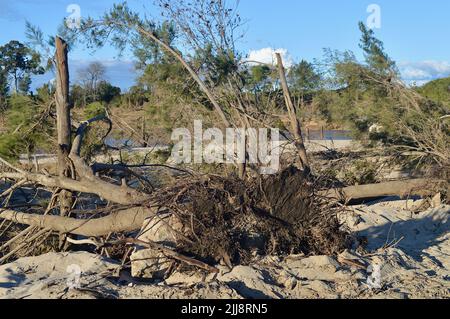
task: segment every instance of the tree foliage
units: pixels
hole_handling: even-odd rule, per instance
[[[49,108],[43,101],[34,99],[27,96],[14,94],[9,100],[9,108],[5,113],[7,131],[0,137],[0,156],[10,159],[16,159],[22,154],[30,154],[38,150],[47,150],[50,146],[50,142],[53,128],[53,124],[48,116]]]
[[[333,89],[324,91],[315,98],[321,112],[332,123],[337,123],[353,129],[356,137],[376,144],[381,143],[389,148],[403,151],[416,151],[418,155],[415,158],[417,164],[428,162],[438,163],[442,165],[448,165],[450,151],[449,130],[448,123],[440,119],[449,112],[449,106],[426,98],[407,86],[401,81],[395,64],[384,50],[383,43],[375,37],[373,31],[369,30],[361,22],[360,27],[362,33],[361,46],[364,52],[365,62],[359,62],[352,53],[348,52],[327,51],[325,64],[330,66],[328,80],[328,87]]]
[[[318,73],[313,64],[305,60],[301,60],[298,64],[296,64],[290,69],[288,77],[291,86],[294,92],[300,93],[302,95],[318,90],[320,88],[322,79],[320,74]]]
[[[359,28],[361,32],[360,48],[362,49],[364,53],[367,66],[374,71],[381,74],[388,75],[392,74],[393,75],[398,73],[396,69],[396,64],[388,55],[385,51],[383,42],[377,38],[376,38],[373,30],[368,28],[363,22],[359,22]]]
[[[44,74],[44,69],[41,65],[41,58],[39,54],[18,41],[13,40],[5,45],[0,47],[0,66],[1,72],[12,78],[13,87],[15,92],[27,93],[29,91],[30,81],[30,74]]]
[[[448,107],[450,107],[450,77],[447,78],[439,79],[430,82],[416,89],[420,94],[438,103],[442,103]]]
[[[5,71],[0,69],[0,113],[7,108],[7,100],[9,93],[9,85],[6,72]]]

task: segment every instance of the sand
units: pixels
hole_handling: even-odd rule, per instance
[[[14,262],[0,267],[0,298],[190,298],[194,299],[211,298],[227,299],[256,298],[304,298],[308,299],[325,298],[393,298],[397,299],[416,298],[450,298],[450,227],[448,221],[450,206],[440,206],[418,213],[412,213],[420,206],[420,202],[406,201],[381,201],[365,205],[352,207],[351,212],[342,217],[346,225],[368,245],[365,250],[347,251],[339,256],[320,256],[308,257],[299,255],[282,258],[271,256],[263,258],[251,266],[239,266],[231,269],[219,265],[220,273],[216,275],[207,275],[200,272],[175,273],[163,282],[146,282],[134,279],[125,271],[119,272],[120,266],[115,262],[86,252],[52,253],[35,257],[22,258]]]

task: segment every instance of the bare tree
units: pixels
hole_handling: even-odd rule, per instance
[[[55,43],[56,49],[55,60],[57,68],[56,81],[56,91],[55,96],[57,119],[58,151],[58,173],[60,177],[65,177],[72,178],[74,174],[73,169],[68,156],[71,148],[71,124],[69,100],[69,78],[68,53],[67,43],[59,37],[55,37]],[[59,195],[60,209],[60,216],[69,216],[73,203],[72,193],[70,191],[62,190]],[[60,240],[60,249],[64,245],[65,237],[61,235]]]
[[[98,84],[104,79],[106,71],[105,66],[101,62],[95,61],[96,62],[91,62],[88,66],[82,69],[78,70],[78,80],[82,83],[84,87],[91,95],[94,100],[97,96]]]
[[[284,93],[285,101],[288,112],[291,125],[291,132],[295,138],[295,144],[298,150],[301,163],[304,170],[309,171],[309,163],[303,139],[300,121],[297,116],[297,111],[291,97],[286,77],[282,59],[280,54],[276,53],[278,69],[279,69],[280,79],[282,87]]]

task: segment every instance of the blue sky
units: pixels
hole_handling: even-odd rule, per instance
[[[446,0],[394,0],[341,0],[241,0],[240,11],[243,18],[247,20],[245,39],[238,44],[241,50],[260,60],[271,59],[271,51],[278,49],[285,53],[285,58],[295,61],[302,59],[310,60],[322,57],[323,47],[342,50],[349,49],[361,57],[358,42],[360,35],[357,26],[358,21],[366,21],[370,13],[366,12],[369,5],[376,4],[381,10],[381,28],[375,30],[378,37],[384,41],[386,50],[397,61],[405,80],[421,83],[437,78],[450,75],[450,20],[448,16],[450,12],[450,1]],[[97,16],[110,7],[114,1],[108,0],[0,0],[0,45],[14,39],[25,41],[24,33],[26,20],[41,27],[46,34],[53,34],[63,18],[68,16],[67,7],[72,3],[80,6],[82,16]],[[71,53],[71,69],[76,81],[76,70],[82,67],[92,60],[104,61],[108,68],[107,76],[109,81],[125,89],[132,84],[135,77],[131,56],[125,56],[118,60],[116,52],[110,48],[102,49],[94,54],[79,47]],[[158,11],[153,4],[153,0],[129,0],[128,3],[134,8],[151,16],[158,17]],[[35,86],[48,79],[48,75],[35,80]]]

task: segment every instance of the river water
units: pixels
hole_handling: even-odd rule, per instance
[[[305,140],[316,141],[326,140],[329,141],[352,141],[351,131],[345,130],[323,130],[323,134],[321,130],[309,130],[308,132],[304,132],[304,136]],[[127,147],[132,148],[141,147],[141,144],[130,139],[117,139],[109,137],[105,142],[108,146],[119,148]],[[166,147],[168,146],[161,143],[154,143],[150,142],[151,147]],[[284,134],[288,137],[290,136],[289,132]],[[285,140],[282,136],[281,140]]]

